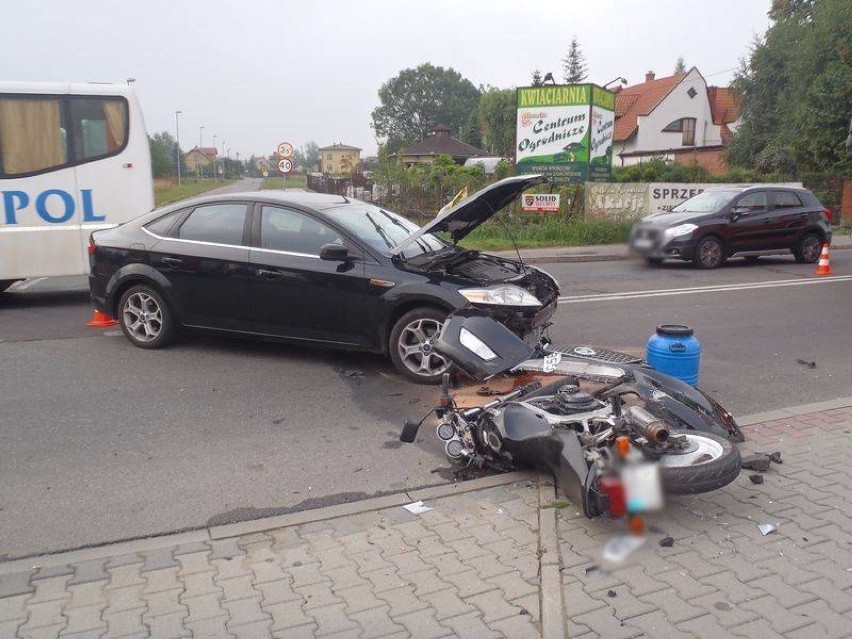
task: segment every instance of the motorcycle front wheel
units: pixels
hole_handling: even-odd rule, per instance
[[[685,436],[690,444],[686,452],[677,451],[667,452],[661,455],[658,461],[664,491],[673,494],[693,494],[707,492],[718,489],[732,482],[739,474],[741,467],[741,458],[738,449],[728,440],[710,433],[699,433],[695,431],[674,430],[671,434]]]

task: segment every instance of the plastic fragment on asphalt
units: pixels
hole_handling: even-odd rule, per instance
[[[742,468],[749,470],[752,470],[760,472],[764,472],[768,470],[770,465],[770,460],[768,455],[764,454],[756,454],[742,458]]]
[[[418,501],[402,506],[407,510],[413,514],[421,514],[428,511],[432,510],[432,508],[424,505],[422,501]]]
[[[604,545],[603,552],[603,560],[606,562],[616,563],[621,563],[642,546],[646,542],[645,537],[637,535],[630,534],[628,535],[619,535],[612,538]]]
[[[763,484],[764,482],[764,478],[762,475],[758,474],[751,474],[753,475],[749,475],[749,478],[752,484]]]
[[[781,454],[779,451],[775,451],[777,452],[770,453],[769,456],[770,461],[777,464],[783,464]]]
[[[759,524],[758,527],[763,536],[765,536],[773,532],[777,531],[777,526],[769,523],[765,523],[763,524]]]
[[[674,539],[670,536],[666,536],[659,541],[659,545],[662,547],[672,547],[674,543]]]

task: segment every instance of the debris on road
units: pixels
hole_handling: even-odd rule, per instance
[[[804,360],[800,358],[797,358],[796,361],[797,363],[810,369],[814,369],[818,366],[817,365],[815,361],[810,361]]]
[[[779,464],[783,464],[782,460],[781,453],[778,451],[771,453],[768,455],[770,460],[774,463]]]
[[[617,596],[617,592],[615,590],[609,589],[607,593],[608,597],[613,598]]]
[[[666,536],[659,541],[659,545],[662,547],[672,547],[674,543],[674,539],[670,536]]]
[[[432,508],[424,505],[423,501],[418,501],[402,506],[407,510],[413,514],[421,514],[426,512],[432,510]]]
[[[765,536],[778,530],[776,526],[770,523],[758,524],[759,530],[763,536]]]
[[[758,474],[751,474],[753,475],[749,475],[749,477],[750,481],[754,484],[763,484],[764,482],[764,478],[762,475]]]
[[[752,470],[760,472],[764,472],[768,470],[770,465],[770,459],[768,455],[764,454],[756,454],[747,456],[742,459],[742,469]]]

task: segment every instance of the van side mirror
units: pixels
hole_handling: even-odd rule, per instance
[[[320,259],[331,261],[345,261],[350,257],[346,246],[334,243],[329,243],[322,246],[320,250]]]

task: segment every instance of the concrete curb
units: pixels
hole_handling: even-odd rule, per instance
[[[845,397],[832,400],[795,406],[764,412],[747,415],[740,417],[734,417],[740,426],[746,426],[804,415],[812,413],[849,407],[852,406],[852,397]]]
[[[553,507],[556,494],[555,486],[551,477],[541,474],[539,478],[539,563],[541,608],[540,612],[542,639],[564,639],[567,620],[563,603],[560,572],[561,562],[559,554],[555,507]]]

